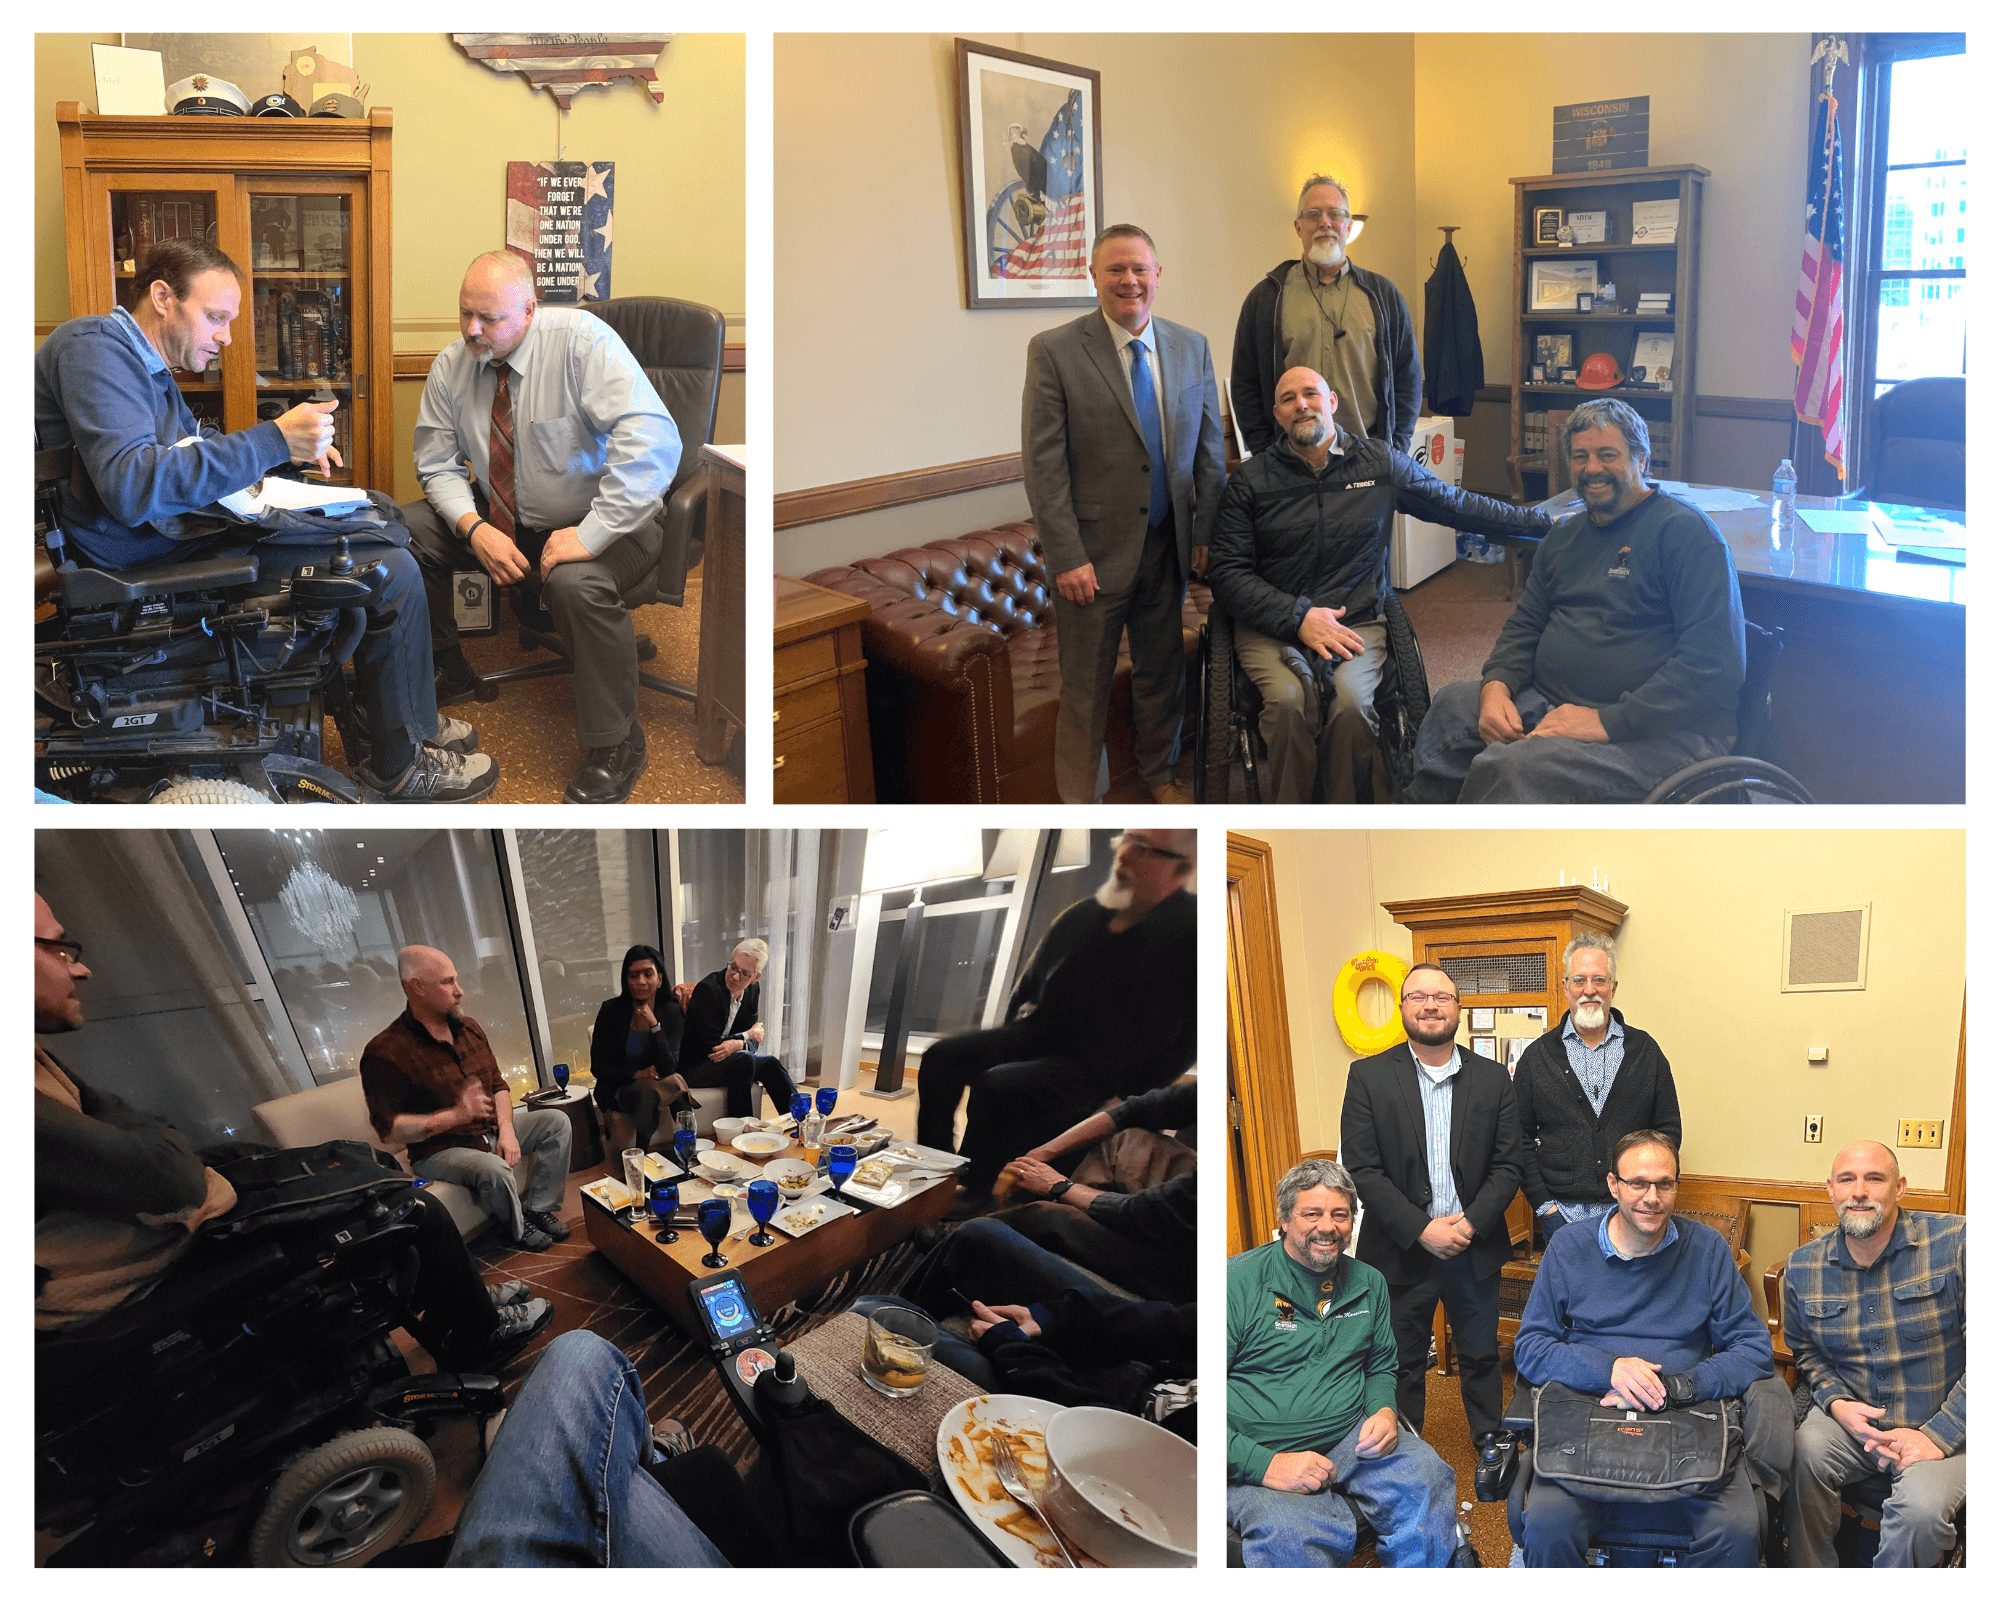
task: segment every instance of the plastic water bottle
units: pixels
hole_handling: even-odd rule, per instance
[[[1773,513],[1774,528],[1781,533],[1789,533],[1793,525],[1797,494],[1797,476],[1790,458],[1783,459],[1773,479]]]

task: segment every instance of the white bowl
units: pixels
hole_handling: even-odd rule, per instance
[[[777,1184],[784,1199],[797,1199],[817,1176],[817,1169],[810,1163],[800,1159],[786,1157],[770,1160],[765,1164],[762,1176]],[[800,1180],[788,1187],[788,1180]]]
[[[754,1132],[740,1134],[730,1141],[732,1147],[745,1155],[760,1156],[770,1156],[787,1148],[790,1142],[784,1135],[770,1132]]]
[[[737,1157],[722,1151],[711,1150],[698,1153],[695,1165],[705,1173],[726,1179],[742,1180],[754,1175],[754,1169]]]
[[[1049,1469],[1043,1508],[1065,1535],[1104,1565],[1116,1567],[1192,1567],[1195,1563],[1196,1517],[1195,1448],[1179,1436],[1130,1414],[1090,1405],[1061,1410],[1047,1425],[1045,1435]]]
[[[721,1117],[714,1120],[713,1130],[717,1140],[725,1143],[731,1141],[744,1131],[750,1118]]]

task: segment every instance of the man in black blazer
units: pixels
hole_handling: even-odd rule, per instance
[[[1498,1275],[1511,1250],[1505,1211],[1519,1189],[1521,1150],[1513,1087],[1504,1066],[1455,1045],[1460,1012],[1455,982],[1441,968],[1428,964],[1412,967],[1404,982],[1400,1013],[1409,1043],[1354,1063],[1349,1071],[1341,1125],[1341,1158],[1356,1183],[1364,1209],[1356,1255],[1382,1272],[1388,1283],[1398,1354],[1397,1404],[1412,1426],[1422,1432],[1428,1337],[1435,1308],[1442,1299],[1456,1344],[1464,1405],[1476,1444],[1500,1429],[1503,1410],[1498,1345]]]
[[[727,1091],[725,1116],[742,1117],[756,1114],[756,1086],[761,1084],[773,1103],[772,1116],[785,1116],[795,1087],[779,1058],[756,1053],[766,1034],[759,1017],[760,981],[769,948],[762,939],[746,939],[737,945],[727,966],[695,983],[678,985],[673,993],[686,1010],[679,1055],[679,1075],[691,1088],[724,1087]]]

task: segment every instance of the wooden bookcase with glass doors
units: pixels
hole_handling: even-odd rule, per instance
[[[248,280],[230,345],[205,374],[179,373],[176,378],[196,418],[235,432],[276,416],[325,389],[337,397],[336,442],[345,463],[332,481],[393,491],[395,458],[391,370],[391,110],[375,107],[365,119],[220,118],[181,116],[98,116],[66,101],[56,106],[64,195],[70,315],[102,314],[134,300],[137,263],[158,240],[198,235],[219,246],[242,268]]]

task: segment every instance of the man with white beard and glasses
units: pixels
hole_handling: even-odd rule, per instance
[[[1651,1127],[1680,1143],[1682,1124],[1671,1066],[1653,1037],[1626,1024],[1623,1014],[1612,1007],[1617,987],[1615,949],[1603,936],[1585,931],[1571,940],[1563,951],[1564,990],[1572,1008],[1552,1028],[1528,1046],[1514,1073],[1523,1148],[1522,1188],[1540,1222],[1545,1243],[1566,1223],[1597,1218],[1612,1208],[1607,1189],[1613,1148],[1631,1131]]]
[[[962,1152],[968,1157],[954,1214],[963,1217],[984,1210],[1001,1166],[1072,1126],[1111,1099],[1135,1096],[1173,1082],[1194,1063],[1196,1050],[1196,906],[1187,888],[1195,869],[1197,832],[1192,829],[1138,829],[1117,835],[1112,874],[1093,898],[1080,901],[1057,916],[1014,988],[1002,1026],[939,1041],[926,1050],[918,1071],[917,1142],[939,1150],[953,1150],[954,1121],[961,1098],[970,1090]]]
[[[1397,1406],[1413,1430],[1424,1431],[1428,1354],[1434,1311],[1443,1302],[1457,1351],[1462,1399],[1476,1447],[1483,1449],[1502,1428],[1503,1402],[1498,1336],[1499,1274],[1512,1253],[1506,1212],[1520,1186],[1520,1139],[1514,1092],[1505,1067],[1455,1043],[1461,1010],[1454,980],[1442,968],[1425,962],[1409,969],[1399,1004],[1407,1042],[1350,1066],[1341,1121],[1341,1154],[1359,1189],[1369,1219],[1356,1252],[1387,1279],[1398,1351]]]
[[[1796,1465],[1785,1507],[1791,1566],[1833,1567],[1842,1487],[1887,1471],[1893,1487],[1881,1511],[1877,1567],[1931,1567],[1956,1544],[1952,1519],[1966,1498],[1966,1219],[1959,1215],[1902,1210],[1898,1202],[1909,1186],[1890,1148],[1863,1140],[1839,1151],[1826,1184],[1840,1227],[1790,1255],[1783,1275],[1783,1324],[1800,1379],[1813,1404],[1796,1431]]]
[[[1254,286],[1242,305],[1232,350],[1231,402],[1248,450],[1260,454],[1276,442],[1280,432],[1271,422],[1279,376],[1291,367],[1305,366],[1323,374],[1346,400],[1354,433],[1408,451],[1421,401],[1422,371],[1409,308],[1391,280],[1349,260],[1346,249],[1354,224],[1347,187],[1336,178],[1314,173],[1302,186],[1293,227],[1301,243],[1301,257],[1282,261]]]
[[[1583,509],[1560,520],[1539,547],[1521,601],[1503,626],[1477,680],[1463,679],[1437,691],[1417,739],[1414,803],[1617,803],[1642,801],[1663,779],[1693,763],[1728,754],[1736,736],[1736,707],[1745,676],[1745,632],[1738,580],[1728,545],[1707,513],[1647,480],[1651,442],[1646,423],[1628,404],[1608,397],[1579,403],[1550,447],[1566,455]]]
[[[1484,536],[1542,536],[1552,524],[1541,512],[1457,490],[1399,449],[1348,430],[1335,420],[1347,411],[1346,395],[1319,370],[1297,365],[1279,377],[1273,414],[1280,434],[1230,476],[1210,537],[1209,580],[1218,603],[1234,618],[1236,655],[1264,698],[1259,727],[1268,751],[1268,799],[1279,804],[1311,800],[1319,758],[1342,746],[1365,749],[1378,732],[1377,690],[1390,654],[1385,607],[1391,530],[1398,511]],[[1330,760],[1320,799],[1357,799],[1350,758]],[[1392,799],[1392,786],[1379,763],[1380,801]],[[1413,755],[1404,740],[1403,778]]]
[[[1358,1210],[1356,1183],[1338,1162],[1314,1158],[1297,1163],[1279,1182],[1276,1197],[1280,1238],[1230,1259],[1227,1280],[1227,1515],[1248,1567],[1345,1566],[1358,1540],[1357,1507],[1373,1528],[1382,1564],[1393,1568],[1478,1564],[1468,1544],[1458,1557],[1454,1474],[1430,1446],[1399,1427],[1395,1401],[1397,1357],[1387,1285],[1378,1270],[1345,1254]]]

